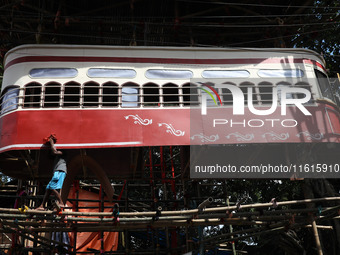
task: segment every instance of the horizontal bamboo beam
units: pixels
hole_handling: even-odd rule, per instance
[[[58,226],[53,225],[49,225],[49,223],[39,226],[29,226],[29,230],[33,232],[69,232],[73,231],[82,232],[95,232],[99,231],[110,232],[117,232],[127,230],[145,229],[150,227],[155,228],[175,227],[198,226],[230,225],[236,225],[263,226],[264,231],[270,226],[269,222],[261,221],[245,221],[245,219],[228,219],[223,222],[219,219],[196,219],[191,222],[185,220],[169,221],[141,222],[128,222],[122,223],[120,222],[116,223],[104,222],[100,223],[96,222],[77,222],[63,223]],[[289,222],[289,220],[283,220],[285,221],[280,221],[274,224],[291,228],[292,226]],[[309,222],[305,223],[307,217],[301,217],[299,218],[295,218],[296,223],[301,223],[304,227]],[[327,218],[326,217],[317,219],[321,221],[327,219],[332,219],[331,217]],[[0,232],[6,233],[5,229],[1,229]],[[260,227],[258,227],[255,229],[260,230]],[[18,225],[22,224],[18,221]]]
[[[340,201],[340,197],[327,197],[325,198],[308,199],[300,200],[284,201],[276,203],[278,206],[282,206],[304,204],[322,202]],[[113,212],[77,212],[63,211],[62,214],[70,216],[97,216],[102,217],[109,216],[113,216]],[[200,209],[190,209],[192,210],[169,211],[162,211],[162,216],[188,215],[196,215],[200,213]],[[119,217],[139,217],[156,216],[156,211],[150,211],[146,212],[120,212]],[[240,208],[236,206],[225,206],[221,207],[205,208],[202,213],[209,213],[225,211],[235,211]],[[273,203],[259,203],[255,204],[247,204],[241,206],[241,210],[256,208],[268,208],[272,207]],[[26,210],[25,214],[48,215],[55,215],[57,212],[50,211]],[[0,212],[7,212],[17,214],[22,213],[16,209],[4,208],[0,208]]]
[[[330,226],[316,225],[316,228],[320,229],[324,229],[333,230],[333,228],[334,227]],[[310,228],[314,227],[311,225],[306,225],[305,227]]]
[[[120,231],[124,229],[138,229],[150,227],[160,228],[174,226],[202,226],[225,225],[248,225],[252,226],[259,225],[267,225],[272,221],[285,223],[292,217],[292,213],[296,214],[308,212],[315,212],[320,209],[317,208],[286,209],[273,211],[237,212],[230,213],[235,206],[219,207],[205,209],[202,213],[197,213],[199,210],[169,211],[162,211],[160,215],[155,216],[155,212],[133,212],[135,217],[131,217],[131,213],[120,213],[118,222],[111,212],[97,212],[93,213],[85,212],[73,212],[63,211],[60,215],[53,211],[46,211],[28,210],[22,214],[18,209],[0,208],[0,219],[2,223],[15,224],[22,226],[30,227],[34,232],[55,231],[74,231],[75,227],[79,231],[89,232],[102,231]],[[338,201],[340,197],[330,197],[332,198],[310,199],[281,202],[279,205],[287,205],[307,203],[313,203],[323,201]],[[326,213],[317,217],[320,219],[337,217],[334,213],[340,206],[325,207],[320,213]],[[259,208],[270,207],[272,203],[261,203],[259,204],[245,205],[240,209]],[[303,220],[306,215],[294,215],[294,219],[297,221]],[[222,208],[224,212],[221,214]]]

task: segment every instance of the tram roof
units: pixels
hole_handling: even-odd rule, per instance
[[[253,58],[280,57],[289,55],[294,56],[302,56],[304,58],[312,58],[324,65],[326,64],[322,56],[316,52],[308,49],[300,48],[248,48],[196,47],[170,47],[148,46],[117,46],[95,45],[89,45],[39,44],[28,44],[18,46],[10,50],[6,55],[4,61],[5,65],[10,61],[18,57],[16,54],[24,56],[31,56],[36,54],[45,55],[44,51],[46,51],[46,55],[52,56],[65,55],[69,55],[69,52],[72,51],[72,56],[113,56],[117,54],[121,54],[125,57],[159,57],[188,58],[196,58],[201,57],[205,59],[209,59],[213,53],[213,58],[221,58],[234,55],[238,57],[251,59]],[[149,54],[153,51],[152,55]]]

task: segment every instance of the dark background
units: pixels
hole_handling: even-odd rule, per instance
[[[272,1],[268,0],[222,1],[184,0],[142,0],[116,1],[100,0],[96,1],[80,0],[76,1],[12,0],[0,2],[0,44],[1,62],[4,55],[8,50],[18,45],[42,43],[51,44],[79,44],[112,45],[165,46],[236,47],[300,47],[312,49],[324,55],[332,75],[339,71],[339,30],[340,4],[336,1],[290,0],[280,0]]]

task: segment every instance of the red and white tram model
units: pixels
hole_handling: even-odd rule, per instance
[[[323,58],[313,51],[302,49],[251,49],[205,48],[142,47],[88,46],[76,45],[23,45],[10,50],[5,57],[1,101],[0,130],[0,153],[3,171],[10,176],[30,176],[45,177],[43,138],[54,133],[58,137],[57,148],[64,149],[92,156],[110,176],[129,174],[133,172],[131,165],[135,149],[147,146],[183,146],[210,143],[212,134],[198,118],[193,129],[190,122],[191,109],[201,107],[204,90],[198,89],[201,84],[209,84],[206,89],[213,88],[213,98],[208,99],[208,112],[215,112],[224,123],[218,132],[224,132],[215,143],[232,145],[245,144],[260,146],[276,146],[317,144],[329,160],[337,160],[331,149],[337,148],[340,141],[340,112],[328,81]],[[305,89],[310,92],[310,100],[303,105],[311,115],[306,115],[295,105],[288,106],[284,117],[279,107],[268,115],[257,115],[250,111],[247,104],[250,99],[255,109],[265,109],[281,98],[272,94],[285,87]],[[233,115],[233,94],[226,88],[214,87],[214,80],[237,87],[245,96],[245,109],[243,115]],[[301,99],[301,93],[284,94],[291,99]],[[218,104],[210,107],[211,99],[216,99]],[[253,95],[247,99],[250,90]]]

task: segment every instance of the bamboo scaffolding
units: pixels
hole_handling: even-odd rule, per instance
[[[320,209],[315,208],[283,210],[263,212],[262,216],[260,212],[247,212],[235,213],[231,215],[226,213],[207,214],[208,209],[215,209],[220,210],[220,208],[208,208],[201,214],[190,215],[185,211],[168,211],[162,212],[162,215],[157,217],[158,224],[165,224],[169,223],[180,224],[186,222],[189,224],[211,223],[222,222],[233,222],[237,223],[243,221],[245,225],[248,222],[259,224],[265,224],[258,220],[265,221],[282,220],[290,218],[292,213],[313,212]],[[117,219],[113,217],[113,213],[97,212],[93,213],[73,212],[62,212],[62,215],[57,215],[56,212],[50,211],[27,210],[24,214],[17,209],[0,208],[0,212],[9,212],[7,213],[0,213],[0,219],[9,219],[14,218],[17,220],[23,219],[40,220],[53,220],[69,222],[96,222],[101,223],[110,222],[118,224]],[[139,213],[135,212],[135,216],[141,216],[132,218],[130,217],[130,213],[120,213],[119,224],[128,223],[150,223],[154,225],[155,219],[154,217],[147,217],[144,215],[154,215],[156,212],[143,212]],[[339,208],[340,206],[333,207],[328,207],[321,211],[323,212],[330,212]],[[309,203],[315,202],[315,200],[320,201],[320,199],[308,199],[307,201],[303,200],[298,201],[298,204],[302,202]],[[264,206],[264,204],[255,204],[248,208],[253,208],[259,206]],[[288,201],[284,204],[293,204],[297,201]],[[321,201],[329,201],[334,199],[325,198]],[[166,215],[171,215],[168,213],[174,213],[174,216],[163,216]],[[247,215],[249,217],[240,217],[243,215]],[[177,216],[177,212],[183,213]],[[92,218],[95,216],[99,216],[99,218]],[[27,224],[35,225],[33,223],[26,223]],[[196,210],[188,210],[192,211],[196,212]],[[278,214],[286,214],[284,215],[276,215]],[[121,217],[125,215],[128,217]]]
[[[338,218],[338,212],[340,205],[321,208],[308,208],[292,209],[288,206],[301,205],[322,202],[338,202],[340,197],[329,197],[325,198],[286,201],[280,202],[274,211],[272,203],[262,203],[241,205],[241,208],[234,206],[226,206],[206,208],[213,200],[204,201],[198,209],[174,211],[163,211],[159,214],[157,211],[135,212],[120,212],[119,219],[114,217],[113,212],[79,212],[63,211],[58,213],[54,211],[45,211],[29,210],[22,212],[16,209],[0,208],[0,223],[2,226],[0,233],[20,233],[19,235],[28,240],[34,241],[38,244],[51,249],[58,244],[70,248],[70,246],[65,244],[42,237],[38,233],[51,232],[122,232],[149,229],[147,228],[164,229],[171,227],[184,227],[186,228],[203,226],[234,225],[245,226],[244,230],[236,231],[208,239],[201,240],[200,243],[208,246],[224,242],[239,240],[263,234],[280,232],[295,228],[306,227],[325,229],[331,229],[331,226],[326,226],[318,225],[321,221]],[[308,217],[312,212],[315,216],[313,221]],[[293,216],[296,223],[290,223]]]
[[[37,232],[45,232],[54,231],[69,232],[75,230],[79,232],[96,232],[100,230],[106,232],[111,232],[122,231],[128,229],[145,229],[150,227],[157,228],[163,228],[169,226],[181,227],[192,226],[204,226],[227,225],[256,226],[263,226],[267,227],[271,225],[271,221],[250,221],[246,218],[228,218],[223,221],[219,218],[215,219],[193,219],[192,221],[182,220],[156,221],[143,221],[135,222],[137,221],[117,222],[105,222],[91,221],[83,222],[85,218],[78,221],[71,219],[58,225],[45,223],[43,226],[35,224],[31,224],[28,222],[24,223],[19,221],[16,224],[30,227],[30,231]],[[332,215],[325,217],[318,217],[317,220],[322,221],[328,219],[333,219]],[[305,222],[306,217],[295,217],[296,222]],[[276,223],[283,224],[289,226],[289,218]],[[305,225],[311,224],[309,220]],[[8,223],[13,223],[13,221],[8,221]],[[3,230],[0,232],[7,232]]]
[[[62,222],[95,222],[99,224],[114,223],[118,224],[131,223],[147,222],[151,224],[155,222],[165,223],[168,222],[181,222],[194,223],[205,222],[213,220],[217,220],[221,222],[238,221],[251,222],[255,221],[259,222],[266,221],[278,221],[292,218],[292,214],[286,215],[264,216],[258,216],[240,217],[238,216],[228,217],[224,214],[215,214],[213,215],[202,215],[194,219],[189,216],[175,216],[159,217],[156,221],[153,217],[133,218],[123,218],[118,221],[114,218],[92,218],[70,217],[63,217],[59,216],[53,217],[46,217],[45,220],[54,220],[60,222],[57,224],[62,224]],[[41,223],[37,223],[30,221],[19,221],[26,225],[38,225]],[[18,223],[18,218],[25,219],[35,219],[24,215],[20,215],[16,220]],[[14,217],[7,213],[6,217],[0,217],[10,219]],[[300,218],[305,218],[305,216],[295,216],[296,219]],[[50,224],[57,225],[56,223],[52,223]],[[47,222],[43,224],[48,224]]]
[[[22,237],[31,241],[37,242],[37,243],[47,247],[47,248],[51,249],[54,247],[50,244],[46,244],[45,242],[39,240],[38,241],[36,237],[30,237],[29,233],[27,236],[26,232],[18,231],[8,227],[4,226],[3,225],[3,229],[7,231],[9,232],[7,233],[14,233]],[[51,241],[50,239],[49,241]]]
[[[255,233],[270,229],[273,229],[287,225],[286,224],[286,222],[279,222],[281,223],[272,224],[265,226],[261,227],[257,227],[243,230],[235,231],[234,231],[230,233],[223,234],[213,237],[208,238],[202,241],[204,243],[208,243],[214,241],[219,241],[219,239],[223,239],[221,241],[225,242],[225,238],[239,235],[240,234],[245,235],[243,234],[251,233]]]
[[[199,209],[184,210],[176,211],[162,211],[162,216],[187,215],[196,215],[200,213],[210,213],[214,212],[227,211],[233,211],[250,209],[263,208],[271,208],[273,204],[271,203],[259,203],[253,204],[242,205],[240,209],[236,206],[228,206],[208,208],[204,209],[203,212]],[[308,199],[301,200],[283,201],[278,203],[278,206],[298,205],[311,203],[340,201],[340,197],[324,197],[326,198]],[[113,216],[113,212],[79,212],[63,211],[62,214],[66,216],[98,216],[100,217]],[[149,211],[145,212],[120,212],[119,217],[139,217],[156,216],[157,211]],[[53,211],[46,211],[28,210],[24,213],[27,215],[29,214],[42,215],[54,215],[57,213]],[[21,212],[16,209],[0,208],[0,212],[7,212],[15,214],[21,214]]]
[[[268,225],[269,226],[264,226],[256,227],[245,230],[238,231],[239,236],[235,237],[234,236],[236,232],[224,234],[204,240],[204,242],[209,243],[214,245],[218,244],[222,242],[224,243],[232,241],[238,241],[236,240],[246,239],[250,237],[253,237],[258,235],[270,233],[272,229],[272,233],[287,231],[287,229],[294,229],[309,226],[310,222],[310,218],[306,218],[301,222],[292,224],[291,222],[285,222],[287,223],[281,222],[277,223]],[[316,218],[315,221],[320,222],[318,223],[331,219],[335,219],[334,215],[331,215],[323,217],[321,216]],[[246,233],[250,233],[246,235],[243,234]],[[219,239],[223,238],[222,239],[224,240],[217,240]]]
[[[286,226],[280,226],[282,227],[277,227],[272,229],[264,230],[260,232],[252,233],[244,235],[236,236],[238,237],[233,236],[232,238],[228,238],[223,240],[223,243],[245,239],[256,236],[264,234],[274,233],[278,232],[282,232],[286,231]],[[295,226],[290,227],[293,228],[302,227],[300,226],[304,224],[295,224]],[[210,244],[213,246],[217,245],[214,243],[215,244]]]
[[[18,225],[14,220],[14,222],[2,221],[3,225],[7,225],[11,228],[7,227],[8,230],[9,228],[11,233],[24,233],[27,235],[31,235],[33,236],[35,241],[40,240],[39,242],[42,243],[44,242],[56,244],[72,248],[70,245],[54,240],[45,238],[45,237],[37,235],[36,232],[35,232],[30,229],[28,229]],[[49,244],[47,244],[47,246],[52,246]],[[54,228],[56,232],[56,230],[58,228]],[[6,227],[6,226],[4,227],[5,229]]]

